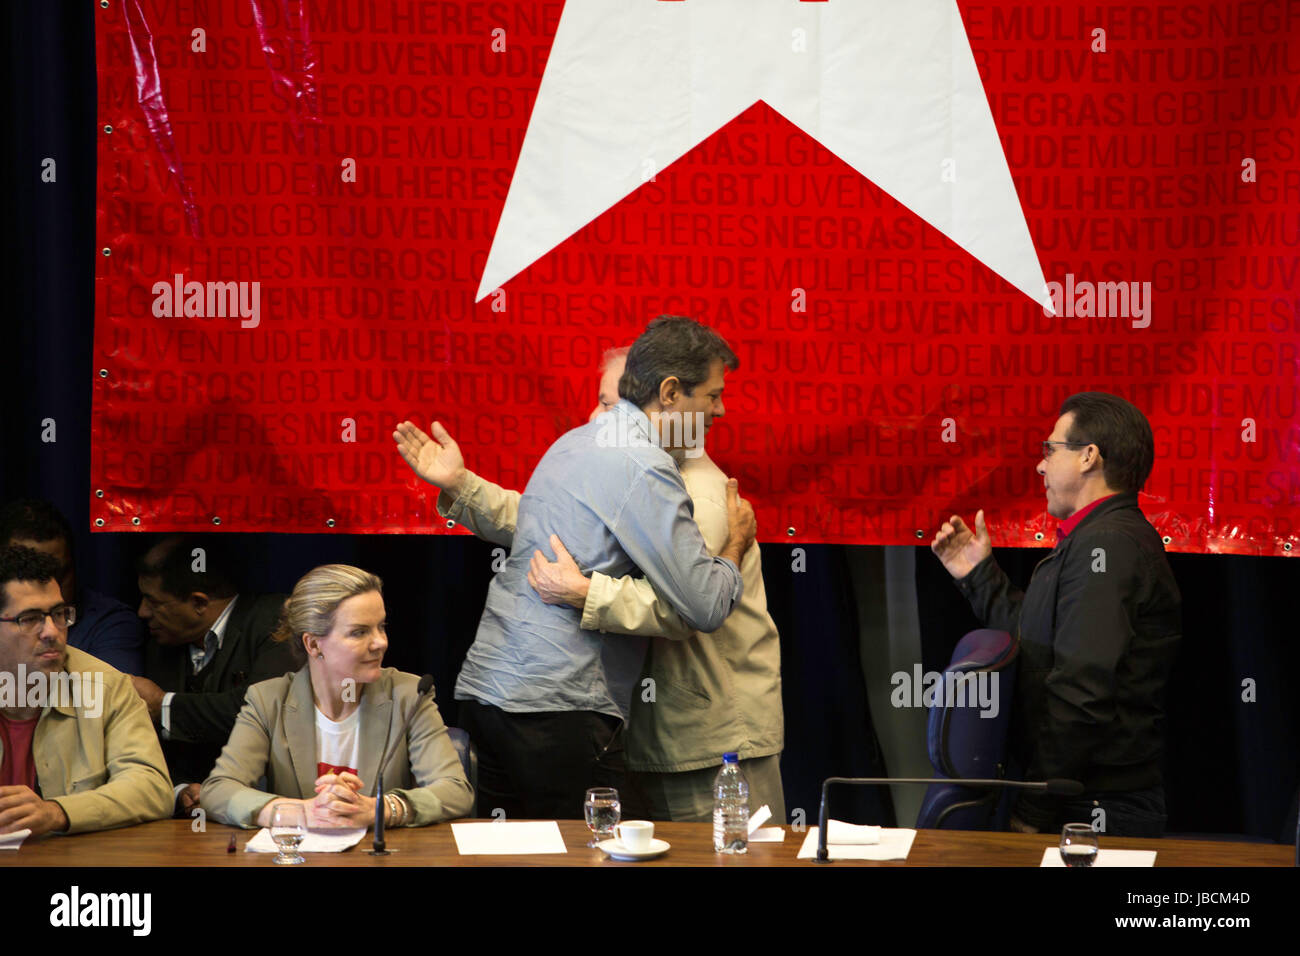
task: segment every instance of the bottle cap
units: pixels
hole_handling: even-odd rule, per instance
[[[723,761],[724,759],[724,764],[731,763],[738,763],[738,753],[730,752],[724,754]]]

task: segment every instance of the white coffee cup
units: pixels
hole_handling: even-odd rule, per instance
[[[653,837],[654,829],[654,823],[649,821],[637,820],[633,821],[624,821],[617,826],[617,834],[624,847],[635,852],[643,852],[648,850]]]

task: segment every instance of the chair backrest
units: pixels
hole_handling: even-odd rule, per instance
[[[1008,632],[989,629],[972,630],[959,641],[943,676],[943,685],[934,689],[936,700],[928,715],[927,741],[930,760],[937,776],[955,778],[998,778],[1002,772],[1018,656],[1018,644]],[[968,788],[955,783],[930,785],[918,816],[917,828],[988,829],[1000,795],[1000,790]]]
[[[474,800],[469,816],[477,818],[478,778],[478,761],[477,752],[467,731],[463,729],[449,726],[447,730],[461,762],[463,770],[473,792]]]

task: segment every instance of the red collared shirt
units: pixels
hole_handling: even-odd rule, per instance
[[[1098,499],[1078,510],[1067,519],[1062,519],[1058,525],[1057,532],[1057,542],[1069,535],[1088,514],[1103,502],[1113,497],[1119,493],[1114,493]]]

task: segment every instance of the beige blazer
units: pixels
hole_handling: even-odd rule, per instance
[[[318,759],[315,732],[315,704],[308,668],[250,686],[231,734],[209,778],[202,785],[200,803],[210,817],[227,824],[254,828],[259,811],[275,796],[305,799],[314,798]],[[385,667],[373,683],[360,685],[360,775],[367,796],[375,796],[381,755],[391,745],[385,771],[385,791],[402,794],[414,812],[407,825],[420,826],[468,814],[474,796],[430,691],[415,710],[419,677]],[[265,775],[266,791],[253,787]],[[395,738],[406,724],[405,734]]]
[[[84,700],[79,708],[62,699],[59,706],[45,706],[37,724],[32,743],[41,796],[59,804],[69,819],[68,833],[102,830],[171,817],[173,810],[173,791],[157,736],[145,705],[136,692],[130,678],[91,655],[69,646],[64,670],[102,687],[102,699],[92,702]]]

